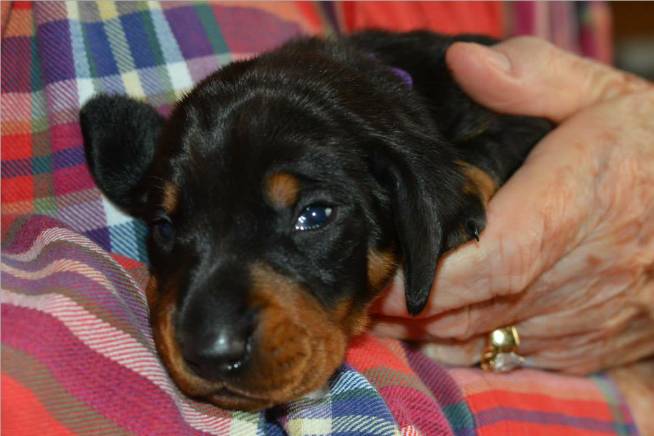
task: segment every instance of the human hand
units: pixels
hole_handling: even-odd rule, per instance
[[[479,360],[488,332],[501,326],[516,325],[521,338],[520,354],[526,357],[528,365],[581,374],[629,362],[654,353],[654,88],[649,82],[565,52],[535,38],[515,38],[489,48],[470,43],[455,43],[448,52],[447,61],[457,81],[475,100],[499,112],[547,117],[561,124],[535,147],[523,166],[496,194],[487,209],[488,224],[478,243],[472,242],[443,257],[434,283],[430,303],[418,318],[409,318],[405,307],[401,277],[396,277],[388,293],[376,305],[375,333],[388,336],[431,341],[424,350],[445,363],[472,364]]]

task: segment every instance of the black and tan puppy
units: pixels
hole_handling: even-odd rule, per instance
[[[368,307],[400,265],[405,275],[407,308],[417,315],[428,301],[438,259],[444,252],[478,236],[485,226],[485,205],[498,186],[508,178],[550,126],[545,120],[494,114],[470,101],[454,83],[443,61],[446,48],[454,41],[471,37],[449,38],[425,32],[398,34],[367,32],[338,40],[300,39],[250,60],[230,64],[207,78],[178,103],[168,120],[161,117],[151,106],[122,96],[98,96],[82,109],[81,121],[89,165],[100,190],[119,207],[150,224],[149,250],[152,278],[147,290],[155,341],[164,363],[182,391],[225,408],[255,410],[292,400],[322,387],[342,362],[349,338],[365,330]]]

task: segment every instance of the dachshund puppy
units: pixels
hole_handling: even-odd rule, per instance
[[[167,120],[148,105],[126,97],[101,95],[87,102],[80,115],[88,163],[97,185],[114,204],[150,225],[148,246],[152,275],[147,291],[155,344],[172,378],[184,393],[228,409],[257,410],[292,400],[322,388],[342,362],[349,339],[366,329],[368,307],[400,266],[404,270],[407,309],[415,316],[426,305],[440,255],[478,236],[485,226],[485,206],[497,188],[518,168],[534,144],[552,127],[546,120],[495,114],[466,98],[451,77],[443,60],[447,47],[456,40],[493,41],[478,37],[447,37],[427,32],[395,34],[372,30],[336,40],[299,39],[250,60],[232,63],[206,78],[178,103]]]

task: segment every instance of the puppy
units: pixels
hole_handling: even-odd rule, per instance
[[[426,32],[398,34],[370,31],[337,40],[299,39],[250,60],[232,63],[205,79],[178,103],[167,120],[148,105],[122,96],[97,96],[86,104],[80,116],[88,163],[97,185],[114,204],[150,225],[148,246],[152,275],[147,291],[155,342],[163,361],[177,385],[185,393],[228,409],[257,410],[293,400],[323,387],[342,362],[349,339],[366,329],[368,307],[400,266],[404,271],[407,309],[417,315],[427,302],[440,255],[478,236],[485,226],[485,206],[495,191],[521,163],[532,147],[551,127],[546,120],[494,114],[465,97],[451,77],[443,60],[447,47],[456,40],[493,41],[478,37],[448,37]]]

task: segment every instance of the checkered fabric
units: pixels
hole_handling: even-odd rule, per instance
[[[30,214],[45,214],[59,219],[81,232],[107,250],[141,261],[145,260],[143,239],[145,232],[143,225],[122,214],[103,198],[95,187],[85,164],[78,119],[79,107],[93,95],[99,92],[125,94],[143,98],[165,113],[176,99],[200,80],[225,63],[271,48],[296,35],[318,32],[317,14],[308,5],[282,4],[243,7],[239,5],[194,3],[100,2],[80,2],[14,3],[10,10],[2,41],[2,130],[3,138],[2,183],[3,215],[7,217]]]
[[[10,435],[94,434],[188,435],[193,434],[399,434],[414,435],[484,434],[637,434],[632,418],[611,381],[603,377],[575,378],[528,370],[506,375],[486,374],[474,369],[445,369],[401,342],[364,335],[352,343],[345,363],[330,382],[328,395],[321,400],[302,400],[261,413],[232,413],[189,399],[179,392],[157,358],[147,320],[147,308],[142,290],[146,279],[143,225],[124,216],[99,195],[85,165],[77,114],[82,103],[97,92],[112,92],[142,97],[167,114],[175,99],[210,72],[229,61],[268,49],[295,35],[328,32],[323,6],[312,3],[206,3],[106,2],[2,3],[2,263],[2,433]]]

